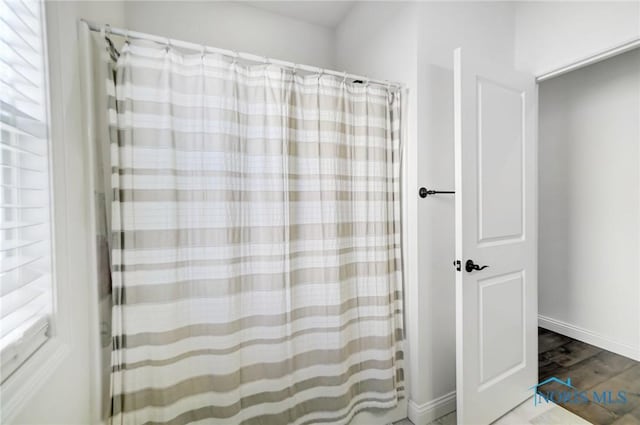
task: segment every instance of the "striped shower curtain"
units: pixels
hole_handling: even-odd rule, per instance
[[[303,75],[271,65],[246,65],[215,54],[187,54],[168,47],[133,42],[124,46],[108,80],[113,197],[112,216],[113,342],[112,363],[112,424],[347,424],[360,410],[393,408],[403,396],[403,318],[400,222],[400,91],[384,87],[356,84],[326,75]]]

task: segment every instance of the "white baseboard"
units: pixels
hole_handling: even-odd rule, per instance
[[[408,418],[416,425],[425,425],[455,410],[456,410],[456,391],[451,392],[426,403],[420,405],[416,404],[413,400],[409,400],[408,405]]]
[[[574,325],[555,319],[538,314],[538,323],[540,327],[556,332],[598,347],[635,360],[640,362],[640,347],[634,347],[611,339],[603,335],[578,326]]]

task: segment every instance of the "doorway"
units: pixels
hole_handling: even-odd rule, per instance
[[[539,325],[539,383],[553,378],[566,383],[569,378],[573,387],[586,393],[587,402],[582,403],[572,399],[557,403],[594,424],[640,424],[640,262],[640,49],[636,49],[540,83],[539,88]],[[567,388],[562,383],[555,381],[541,387],[541,391]],[[611,392],[611,397],[602,397],[602,392]],[[624,400],[618,399],[618,392],[623,392]]]

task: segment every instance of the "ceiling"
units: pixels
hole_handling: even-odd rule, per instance
[[[355,1],[245,1],[244,3],[250,6],[281,15],[310,23],[332,28],[338,25],[351,9]]]

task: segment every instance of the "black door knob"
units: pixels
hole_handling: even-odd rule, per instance
[[[482,270],[490,266],[487,265],[481,266],[474,264],[473,260],[470,259],[466,261],[465,266],[465,270],[470,273],[471,272],[475,270]]]

